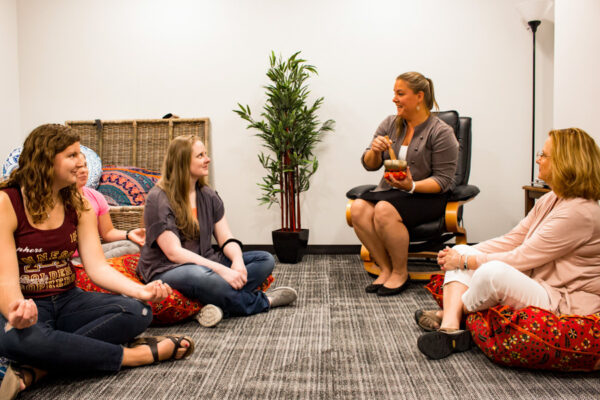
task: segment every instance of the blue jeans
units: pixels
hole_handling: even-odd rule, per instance
[[[150,307],[138,300],[123,296],[117,295],[84,291],[78,288],[74,288],[64,293],[39,299],[33,299],[38,309],[38,323],[28,328],[20,330],[13,328],[5,332],[7,321],[0,313],[0,355],[18,363],[49,370],[85,370],[118,371],[121,367],[123,352],[121,344],[128,342],[146,329],[152,320],[152,311]]]
[[[247,271],[247,283],[242,289],[236,290],[219,275],[209,268],[204,266],[193,264],[185,264],[174,268],[161,274],[155,275],[152,280],[161,280],[191,299],[197,300],[203,304],[213,304],[219,306],[223,311],[225,316],[240,316],[251,315],[269,310],[269,302],[265,294],[257,289],[273,271],[274,265],[274,258],[270,253],[263,251],[243,252],[243,258]],[[224,265],[230,267],[232,262],[228,260]]]

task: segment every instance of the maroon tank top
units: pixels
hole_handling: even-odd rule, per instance
[[[17,228],[14,233],[14,238],[17,251],[21,290],[25,298],[37,298],[55,295],[66,291],[74,287],[76,275],[70,260],[77,247],[77,224],[78,220],[76,211],[72,209],[66,209],[63,224],[55,229],[43,230],[33,227],[29,222],[26,215],[21,190],[17,188],[1,189],[9,196],[18,221]]]

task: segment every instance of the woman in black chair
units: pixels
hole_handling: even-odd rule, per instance
[[[408,163],[405,179],[397,180],[392,176],[387,179],[383,178],[375,189],[364,194],[352,203],[351,214],[353,227],[358,237],[381,269],[379,277],[365,288],[366,292],[386,296],[399,294],[406,288],[409,278],[407,267],[409,239],[408,228],[440,218],[444,213],[448,197],[447,192],[453,188],[458,154],[458,143],[451,127],[430,113],[433,107],[437,108],[432,80],[416,72],[407,72],[397,77],[394,86],[394,102],[397,108],[397,113],[388,117],[379,125],[370,145],[363,154],[361,160],[365,169],[372,171],[380,169],[386,159],[390,159],[390,148]]]

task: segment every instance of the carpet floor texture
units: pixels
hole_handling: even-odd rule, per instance
[[[372,280],[364,270],[357,255],[307,255],[300,264],[276,264],[273,287],[292,286],[298,290],[299,298],[294,305],[250,317],[226,319],[213,329],[203,328],[194,320],[168,327],[151,327],[146,335],[176,333],[190,335],[196,342],[196,352],[188,360],[123,370],[117,374],[88,374],[76,376],[49,376],[18,397],[23,400],[42,400],[59,399],[70,400],[111,399],[135,400],[164,399],[438,399],[600,399],[600,377],[598,373],[563,373],[510,369],[495,365],[477,348],[436,361],[428,360],[416,347],[417,339],[422,332],[414,322],[414,310],[436,308],[435,302],[423,287],[424,282],[413,282],[401,295],[386,298],[364,293],[364,287]]]

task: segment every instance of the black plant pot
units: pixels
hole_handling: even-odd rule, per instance
[[[309,229],[303,229],[297,232],[284,231],[280,229],[272,231],[272,236],[274,247],[274,249],[279,261],[283,263],[297,263],[301,261],[306,251],[308,243]]]

